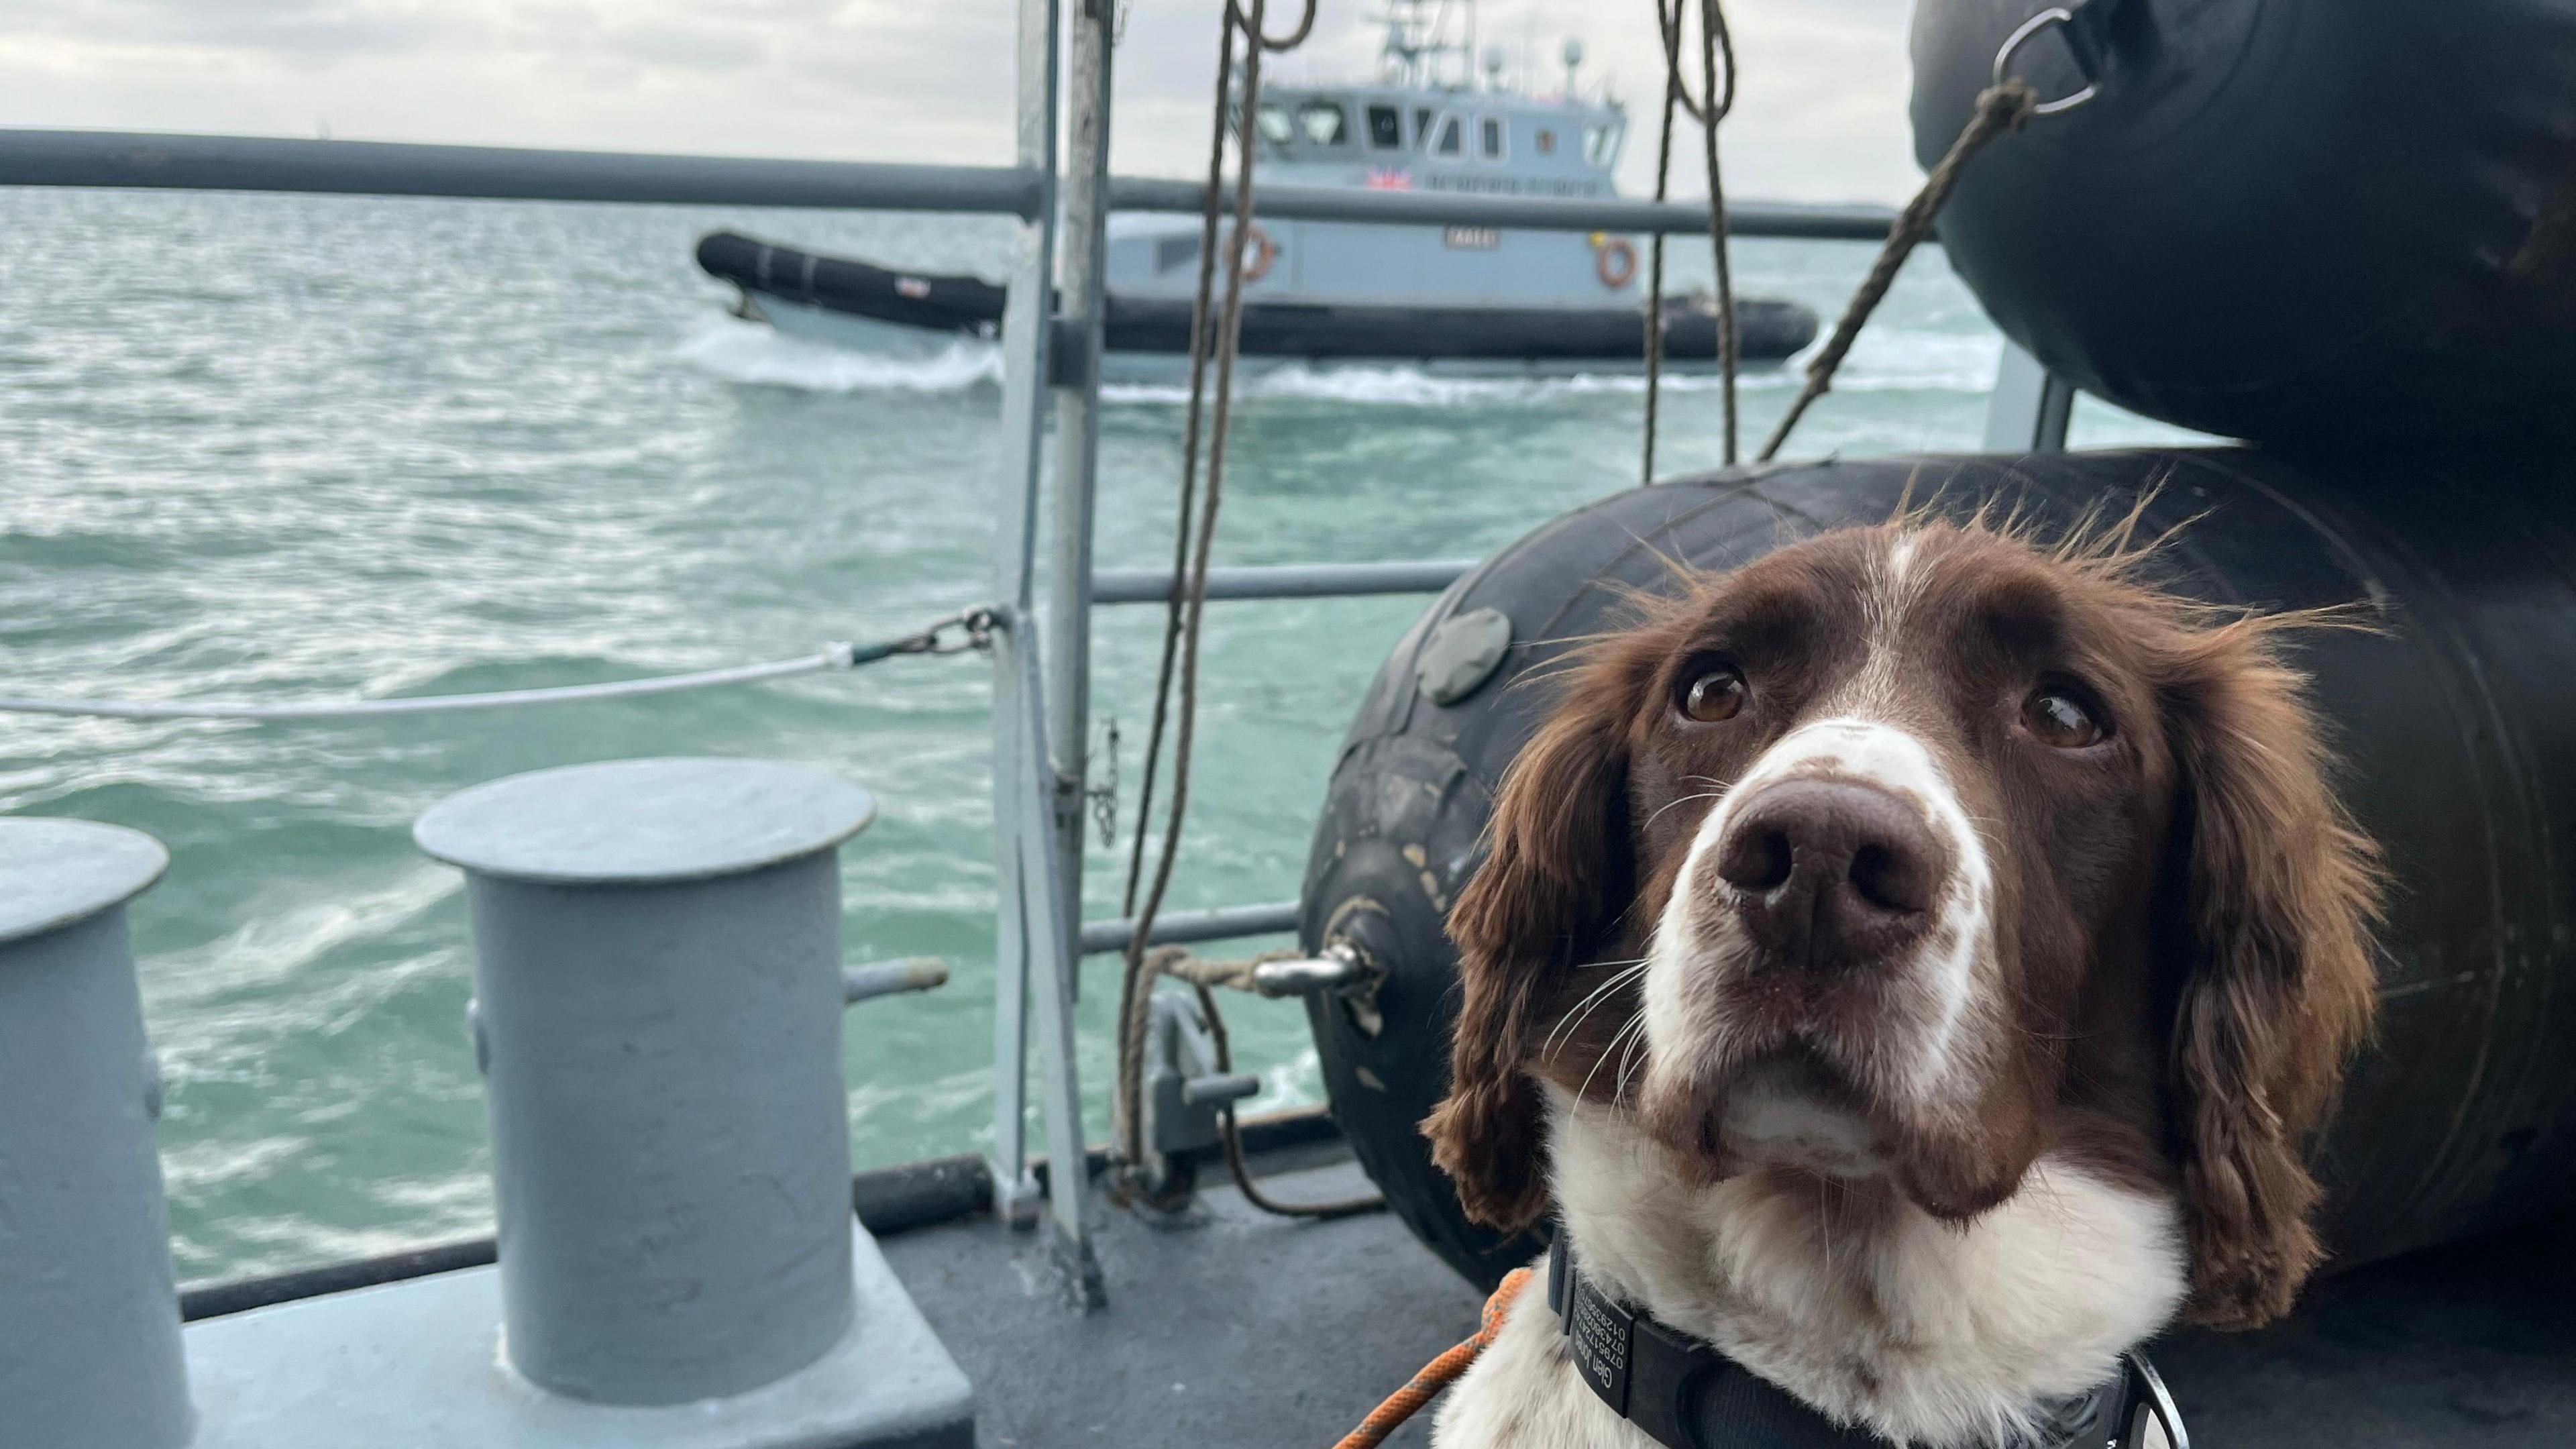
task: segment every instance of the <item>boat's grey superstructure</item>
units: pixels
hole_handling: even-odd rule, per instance
[[[5,1449],[396,1449],[1014,1444],[1328,1444],[1427,1357],[1473,1329],[1478,1294],[1384,1214],[1286,1225],[1219,1189],[1166,1216],[1106,1211],[1084,1139],[1074,1003],[1085,961],[1122,947],[1134,922],[1080,918],[1095,610],[1170,600],[1174,576],[1093,567],[1110,206],[1195,214],[1196,188],[1109,177],[1106,142],[1114,6],[1019,0],[1017,155],[1009,167],[881,166],[56,131],[0,131],[0,183],[972,211],[1012,218],[992,575],[964,614],[876,651],[839,648],[823,664],[976,647],[991,667],[997,924],[993,1135],[959,1156],[848,1177],[830,1052],[845,1004],[938,974],[840,959],[826,861],[866,814],[853,786],[754,764],[660,761],[521,777],[460,796],[420,823],[421,846],[473,872],[479,1007],[455,1050],[487,1054],[501,1178],[499,1234],[274,1277],[173,1290],[151,1133],[158,1095],[120,918],[166,858],[133,832],[21,818],[0,822],[0,1437]],[[2166,483],[2176,511],[2208,492],[2266,510],[2273,531],[2231,537],[2202,577],[2225,604],[2367,592],[2392,607],[2389,636],[2350,643],[2347,729],[2370,734],[2398,872],[2420,929],[2388,994],[2410,1013],[2371,1110],[2417,1113],[2401,1140],[2435,1142],[2424,1162],[2331,1164],[2418,1242],[2559,1190],[2575,1152],[2552,1029],[2566,1020],[2568,731],[2576,639],[2555,458],[2455,457],[2423,476],[2492,495],[2446,510],[2438,488],[2391,505],[2405,458],[2359,466],[2284,449],[2063,458],[2072,389],[2024,353],[2007,349],[1982,458],[1921,464],[2048,496]],[[1419,1118],[1420,1062],[1439,1059],[1437,910],[1473,857],[1473,807],[1514,723],[1491,679],[1549,599],[1592,607],[1659,532],[1689,535],[1703,562],[1901,491],[1916,463],[1821,464],[1681,480],[1549,526],[1493,563],[1320,561],[1212,571],[1210,600],[1445,592],[1368,702],[1344,769],[1386,807],[1347,853],[1319,845],[1299,956],[1267,978],[1329,1017],[1338,1107],[1419,1226],[1430,1180],[1379,1149]],[[2275,1449],[2561,1445],[2576,1411],[2576,1236],[2551,1224],[2328,1281],[2297,1318],[2257,1336],[2179,1335],[2157,1354],[2203,1441]],[[1571,242],[1602,232],[1706,233],[1703,208],[1586,197],[1284,185],[1262,197],[1265,222],[1516,228]],[[1283,1197],[1326,1199],[1358,1185],[1340,1129],[1312,1111],[1253,1125],[1249,1145]],[[1298,928],[1296,901],[1162,915],[1155,942],[1230,940]],[[1738,205],[1740,230],[1815,238],[1886,231],[1884,211]],[[1329,861],[1393,878],[1401,936],[1378,936]],[[1161,1062],[1193,1105],[1233,1091],[1170,1030]],[[1174,1112],[1147,1145],[1177,1163],[1213,1160],[1203,1116]]]
[[[1275,185],[1582,200],[1614,198],[1613,171],[1627,136],[1626,110],[1599,85],[1587,89],[1579,79],[1580,45],[1569,41],[1561,87],[1539,95],[1530,76],[1509,82],[1503,53],[1489,54],[1480,80],[1469,40],[1438,34],[1441,6],[1390,4],[1378,76],[1350,85],[1266,85],[1251,124],[1261,175]],[[1484,226],[1408,227],[1344,221],[1286,219],[1258,223],[1244,234],[1247,303],[1277,300],[1324,306],[1526,307],[1578,309],[1643,305],[1646,279],[1634,238],[1608,231],[1558,233]],[[1201,230],[1194,218],[1114,213],[1108,227],[1108,284],[1113,294],[1187,300],[1196,288]]]

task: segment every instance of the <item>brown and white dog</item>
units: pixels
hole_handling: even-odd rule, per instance
[[[1711,1344],[1826,1415],[1907,1444],[2006,1444],[2029,1435],[2043,1407],[2114,1376],[2120,1355],[2173,1320],[2240,1328],[2278,1318],[2321,1256],[2308,1216],[2318,1192],[2300,1156],[2371,1013],[2375,854],[2331,797],[2301,681],[2273,652],[2283,618],[2222,616],[2144,584],[2124,537],[2044,548],[2004,530],[1917,520],[1819,535],[1688,589],[1584,654],[1556,711],[1508,771],[1489,829],[1489,855],[1450,916],[1464,982],[1451,1093],[1424,1126],[1471,1217],[1517,1230],[1553,1207],[1582,1271],[1611,1296]],[[1543,1294],[1529,1292],[1440,1411],[1442,1449],[1639,1449],[1652,1443],[1579,1382]]]

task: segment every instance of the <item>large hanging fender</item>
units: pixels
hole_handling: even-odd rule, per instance
[[[1998,139],[1969,165],[1938,226],[1952,264],[2006,334],[2076,386],[2155,418],[2228,436],[2307,447],[2395,441],[2493,442],[2576,436],[2576,85],[2576,0],[2089,0],[2054,8],[2028,0],[1918,0],[1912,34],[1915,155],[1928,167],[1951,144],[2014,32],[2056,9],[2017,46],[2007,68],[2049,100],[2092,97]]]

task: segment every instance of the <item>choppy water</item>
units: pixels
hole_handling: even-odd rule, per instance
[[[717,225],[915,265],[1001,271],[1004,231],[989,220],[425,201],[0,191],[0,635],[7,693],[246,700],[478,690],[602,679],[797,654],[828,638],[872,637],[976,599],[986,585],[997,389],[989,349],[906,367],[797,345],[723,315],[726,294],[690,265],[694,237]],[[172,848],[170,876],[133,909],[150,1028],[168,1077],[162,1132],[181,1277],[210,1278],[359,1254],[489,1223],[482,1104],[461,1023],[469,972],[459,880],[411,849],[408,822],[454,789],[525,768],[630,755],[703,752],[812,761],[867,783],[884,813],[845,854],[852,955],[946,955],[959,969],[945,991],[860,1007],[849,1034],[854,1146],[862,1165],[965,1150],[989,1141],[991,899],[985,670],[957,659],[900,661],[854,676],[566,709],[313,727],[0,719],[0,810],[103,819],[152,831]],[[1265,378],[1240,410],[1220,561],[1452,557],[1492,550],[1554,513],[1634,481],[1641,388],[1633,379],[1463,383],[1400,370]],[[1361,686],[1421,600],[1219,605],[1211,612],[1201,786],[1176,907],[1292,895],[1332,752]],[[1919,256],[1798,444],[1805,453],[1976,446],[1998,343],[1935,251]],[[1176,391],[1114,392],[1105,427],[1099,552],[1105,567],[1166,561],[1180,417]],[[1800,297],[1830,317],[1869,259],[1865,245],[1748,242],[1737,252],[1747,291]],[[1101,622],[1097,713],[1124,726],[1123,775],[1135,779],[1159,616],[1130,609]],[[1259,1107],[1315,1098],[1315,1067],[1293,1006],[1230,1003],[1244,1055],[1269,1081]],[[1688,379],[1666,409],[1670,468],[1715,461],[1714,382]],[[1107,989],[1084,997],[1085,1080],[1097,1091],[1108,1069]],[[1747,425],[1759,438],[1791,386],[1780,372],[1748,382]],[[1094,849],[1090,910],[1114,915],[1115,851]],[[2078,437],[2141,436],[2141,424],[2087,408]],[[1682,280],[1707,274],[1696,246],[1677,246]]]

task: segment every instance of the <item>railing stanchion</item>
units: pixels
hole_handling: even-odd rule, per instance
[[[1990,396],[1983,446],[1994,451],[2058,452],[2064,450],[2075,392],[2071,384],[2048,371],[2038,360],[2008,339],[2003,343],[1997,382]]]
[[[996,512],[993,765],[999,911],[996,966],[995,1185],[997,1209],[1016,1222],[1030,1218],[1037,1190],[1028,1161],[1026,1047],[1034,1023],[1046,1075],[1040,1102],[1056,1167],[1048,1181],[1049,1215],[1073,1290],[1086,1307],[1104,1301],[1088,1236],[1078,1084],[1070,1040],[1070,985],[1076,969],[1074,908],[1057,870],[1053,823],[1054,771],[1048,759],[1044,685],[1034,618],[1034,568],[1045,445],[1052,394],[1052,325],[1048,303],[1053,278],[1059,34],[1055,0],[1019,0],[1017,166],[1048,177],[1046,203],[1020,224],[1003,326],[1002,462]]]
[[[1098,388],[1106,293],[1106,201],[1110,130],[1113,0],[1072,0],[1070,19],[1060,313],[1056,340],[1064,349],[1053,370],[1060,390],[1056,402],[1056,509],[1046,653],[1053,788],[1054,863],[1069,906],[1062,945],[1068,959],[1078,960],[1077,927],[1082,892],[1090,719],[1092,591],[1100,406]]]

